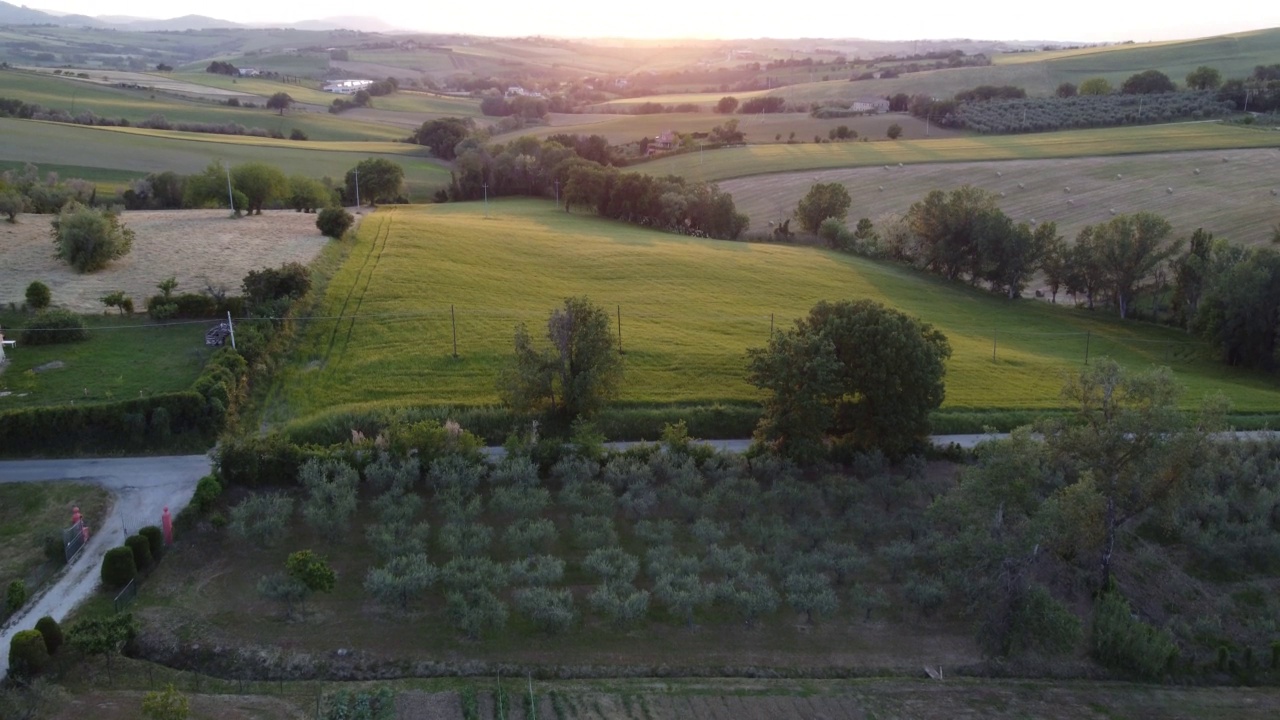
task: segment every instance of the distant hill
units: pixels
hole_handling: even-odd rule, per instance
[[[242,24],[200,15],[192,14],[170,19],[136,19],[116,25],[121,29],[137,31],[176,31],[247,27]]]
[[[105,27],[109,24],[89,16],[72,14],[64,15],[49,13],[23,6],[14,5],[0,0],[0,24],[21,25],[51,24],[73,26]]]
[[[299,30],[325,31],[332,30],[351,30],[367,32],[395,32],[403,30],[375,17],[357,16],[335,16],[316,20],[306,20],[293,23],[288,26]]]

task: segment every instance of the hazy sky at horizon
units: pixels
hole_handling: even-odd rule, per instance
[[[1076,0],[1072,2],[1047,2],[1043,0],[975,0],[971,2],[932,0],[862,5],[826,0],[799,6],[781,5],[776,12],[765,12],[753,3],[696,3],[655,0],[625,4],[583,0],[554,0],[539,2],[504,0],[470,3],[365,4],[339,0],[314,0],[293,4],[262,2],[258,0],[225,0],[215,3],[160,0],[28,0],[22,4],[38,9],[90,15],[124,15],[162,19],[195,14],[244,23],[291,22],[337,16],[373,16],[404,29],[506,36],[537,34],[568,37],[707,38],[746,38],[851,37],[888,40],[967,38],[1004,40],[1113,41],[1143,41],[1188,38],[1280,26],[1280,3],[1227,3],[1208,10],[1183,0],[1160,3],[1125,0]]]

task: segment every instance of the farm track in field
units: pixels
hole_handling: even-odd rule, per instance
[[[374,238],[354,281],[351,285],[334,325],[325,357],[325,364],[327,368],[343,323],[343,318],[350,318],[343,344],[338,355],[339,363],[343,358],[349,345],[359,310],[369,289],[373,275],[377,268],[389,238],[392,219],[388,214],[380,223]],[[361,286],[361,277],[365,278],[363,287],[356,298],[355,307],[348,317],[347,311],[357,288]]]

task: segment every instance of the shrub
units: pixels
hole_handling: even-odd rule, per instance
[[[12,638],[9,651],[9,664],[11,671],[16,675],[28,677],[35,675],[43,670],[49,659],[49,654],[42,634],[36,630],[25,630],[17,633]]]
[[[123,226],[116,212],[91,208],[71,201],[62,210],[53,223],[52,229],[58,257],[73,267],[76,271],[84,273],[101,269],[113,260],[123,256],[130,251],[134,237],[133,231]]]
[[[191,503],[199,512],[204,512],[211,508],[213,504],[222,492],[222,487],[215,475],[206,475],[199,480],[194,494]]]
[[[341,239],[354,223],[354,217],[342,207],[328,207],[319,212],[316,219],[316,225],[322,234],[333,239]]]
[[[66,550],[61,531],[55,530],[45,535],[43,542],[44,555],[47,561],[56,568],[66,565]]]
[[[156,526],[147,526],[140,529],[138,534],[144,537],[148,540],[149,547],[153,561],[158,560],[164,552],[164,541],[162,529]]]
[[[50,616],[44,616],[37,621],[35,628],[43,637],[47,651],[51,655],[56,654],[58,650],[62,645],[64,641],[64,636],[61,628],[58,622]]]
[[[129,584],[137,575],[137,568],[134,557],[133,550],[128,547],[122,546],[108,550],[104,556],[101,568],[101,578],[103,583],[109,587],[119,589]]]
[[[128,536],[125,540],[125,546],[129,548],[133,554],[135,567],[141,571],[151,567],[153,560],[150,550],[150,543],[148,539],[139,534]]]
[[[1095,609],[1092,644],[1092,657],[1105,667],[1147,679],[1159,679],[1163,674],[1171,657],[1175,655],[1176,648],[1168,632],[1151,626],[1134,617],[1129,603],[1117,593],[1113,591],[1105,594]]]
[[[572,592],[568,589],[553,589],[542,587],[533,587],[516,591],[514,598],[517,609],[529,618],[538,629],[551,634],[555,634],[565,631],[574,623],[576,616],[573,606]]]
[[[63,309],[47,309],[40,312],[24,327],[21,337],[22,343],[26,345],[42,345],[86,341],[89,335],[83,319],[71,311]]]
[[[51,292],[48,286],[40,281],[33,281],[27,287],[25,293],[26,303],[30,309],[40,310],[48,307],[51,301]]]
[[[11,582],[7,588],[5,602],[5,608],[7,613],[13,613],[25,603],[27,599],[27,591],[24,581],[19,579]]]

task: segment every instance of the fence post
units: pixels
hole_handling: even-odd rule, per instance
[[[621,321],[620,304],[617,304],[618,339],[619,354],[625,354],[623,347],[622,325]]]
[[[998,329],[993,330],[993,344],[992,361],[995,362],[996,360],[997,349],[998,335]]]
[[[1091,331],[1087,331],[1086,336],[1086,344],[1084,362],[1086,366],[1089,364],[1089,355],[1091,336]]]
[[[772,339],[774,336],[775,319],[774,313],[771,313],[770,318],[770,338]]]
[[[453,349],[453,358],[458,359],[456,327],[456,319],[455,308],[453,304],[451,304],[451,321],[452,327]]]

